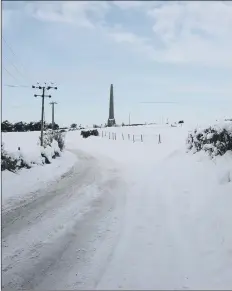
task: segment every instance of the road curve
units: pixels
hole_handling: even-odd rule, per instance
[[[2,290],[8,290],[31,289],[35,290],[82,289],[88,289],[95,288],[102,277],[110,260],[118,241],[122,227],[127,186],[123,181],[121,172],[115,164],[105,158],[97,159],[80,151],[73,151],[78,157],[78,161],[69,172],[43,190],[32,193],[23,200],[19,201],[7,208],[2,207]]]

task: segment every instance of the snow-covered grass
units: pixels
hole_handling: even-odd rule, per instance
[[[4,143],[5,147],[5,149],[9,152],[16,152],[20,146],[21,150],[26,150],[27,155],[28,155],[32,156],[30,157],[37,156],[39,152],[39,148],[34,145],[37,145],[39,139],[40,133],[39,131],[35,131],[33,132],[14,132],[2,133],[2,139]]]
[[[104,128],[98,129],[101,137],[108,139],[109,139],[109,133],[110,135],[110,139],[112,139],[112,133],[116,134],[116,139],[121,140],[135,142],[141,142],[149,144],[154,144],[159,142],[159,134],[161,139],[161,143],[164,142],[169,141],[174,138],[179,138],[179,137],[178,133],[176,136],[176,131],[181,132],[185,132],[186,127],[182,127],[178,124],[177,127],[171,127],[171,125],[146,125],[144,126],[130,126],[118,127]],[[182,130],[179,129],[182,128]]]
[[[99,130],[100,134],[99,137],[90,137],[87,139],[82,138],[79,131],[69,132],[66,137],[66,143],[67,147],[72,149],[79,148],[85,151],[93,153],[99,153],[126,164],[137,164],[141,162],[149,164],[153,161],[161,159],[170,153],[181,148],[184,150],[186,138],[188,134],[188,127],[171,127],[166,125],[164,126],[145,126],[127,127],[105,128]],[[102,133],[116,133],[116,140],[110,139],[108,135],[102,137]],[[142,134],[144,139],[143,142],[138,138],[134,143],[131,137],[134,133],[138,137]],[[158,137],[160,133],[161,139],[161,144],[158,143]],[[130,134],[130,139],[128,139],[128,134]],[[124,137],[124,141],[122,137],[122,133]]]

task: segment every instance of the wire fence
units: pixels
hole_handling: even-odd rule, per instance
[[[147,134],[121,133],[117,132],[101,131],[100,135],[99,135],[100,137],[109,139],[113,140],[117,140],[130,141],[134,143],[137,142],[146,142],[144,143],[151,142],[155,142],[159,144],[161,143],[161,135],[159,134]]]

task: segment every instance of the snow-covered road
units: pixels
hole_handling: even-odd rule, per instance
[[[232,199],[232,184],[228,179],[228,169],[231,169],[231,156],[224,157],[214,162],[204,157],[188,155],[179,145],[172,144],[156,147],[131,144],[122,144],[97,138],[86,140],[72,138],[68,141],[68,147],[77,155],[78,161],[70,171],[58,182],[52,184],[46,189],[33,193],[25,199],[3,210],[2,218],[3,228],[3,262],[3,289],[35,289],[39,290],[108,289],[232,289],[232,213],[231,209]]]
[[[126,185],[121,178],[117,169],[106,160],[99,161],[91,156],[78,151],[78,163],[58,182],[52,184],[45,190],[34,193],[25,200],[15,204],[10,208],[2,209],[2,278],[3,290],[30,289],[80,289],[96,286],[104,271],[119,234],[124,210]]]

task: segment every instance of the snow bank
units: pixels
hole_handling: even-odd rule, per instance
[[[60,178],[64,174],[71,169],[77,160],[77,156],[69,152],[64,152],[61,157],[59,157],[52,162],[52,163],[45,166],[40,166],[34,167],[29,170],[25,169],[22,169],[15,174],[6,170],[2,172],[2,204],[4,209],[12,204],[16,201],[21,199],[25,199],[25,195],[30,195],[30,192],[34,192],[38,190],[46,187],[48,183],[52,182]]]
[[[36,191],[46,186],[48,182],[53,181],[59,178],[71,168],[77,160],[76,155],[69,152],[61,152],[57,141],[53,139],[46,148],[41,147],[38,142],[40,132],[27,132],[17,133],[13,132],[11,133],[3,133],[2,136],[3,144],[2,151],[6,157],[8,156],[17,163],[16,172],[13,173],[7,170],[2,171],[2,197],[4,205],[22,197],[31,192]],[[45,165],[47,159],[50,164]],[[29,170],[25,168],[30,168]],[[56,157],[56,159],[52,158]],[[46,134],[45,139],[46,141]]]
[[[16,171],[20,169],[25,167],[30,168],[36,165],[51,164],[52,160],[61,155],[61,151],[64,147],[64,134],[57,132],[54,135],[52,131],[48,131],[44,133],[44,147],[40,147],[39,135],[30,132],[28,133],[11,133],[3,134],[2,157],[2,170],[8,169],[9,170]]]

